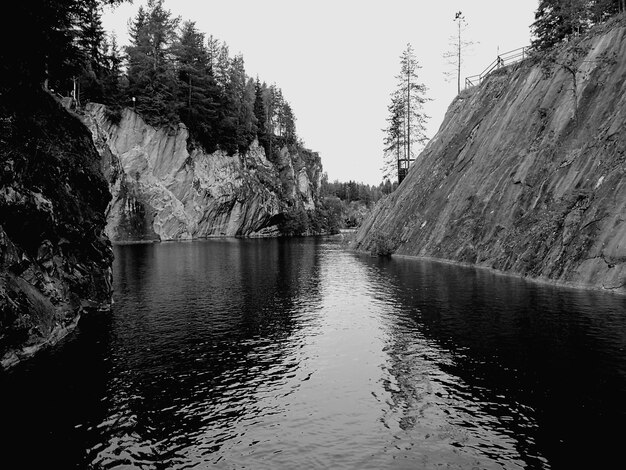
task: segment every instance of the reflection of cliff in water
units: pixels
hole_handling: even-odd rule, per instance
[[[449,426],[442,433],[450,431],[450,439],[468,446],[476,438],[487,455],[498,446],[489,448],[478,434],[490,429],[503,439],[502,448],[491,457],[504,456],[508,441],[527,465],[543,467],[546,457],[552,464],[568,465],[573,458],[584,459],[576,448],[618,450],[617,437],[581,431],[616,426],[626,417],[626,405],[623,400],[626,393],[626,298],[588,291],[579,291],[529,283],[521,279],[496,275],[487,271],[415,260],[374,260],[370,273],[383,283],[381,294],[395,307],[387,317],[389,328],[389,368],[397,384],[391,386],[395,409],[403,415],[399,419],[401,427],[414,428],[429,413],[436,413],[443,407],[445,415],[440,418]],[[539,456],[538,448],[548,451]],[[599,458],[594,451],[593,463]]]
[[[127,446],[148,454],[155,452],[149,442],[176,439],[178,446],[166,445],[168,455],[159,454],[159,459],[176,461],[175,448],[201,440],[219,449],[219,435],[237,416],[254,408],[256,394],[281,382],[299,367],[288,352],[295,347],[294,334],[304,326],[297,317],[302,305],[319,303],[318,254],[313,240],[304,241],[220,239],[200,242],[116,247],[116,293],[125,298],[123,310],[115,313],[112,331],[111,360],[121,371],[115,375],[126,379],[110,384],[110,392],[119,406],[112,406],[110,420],[129,419],[127,442],[121,445],[113,434],[109,437],[110,448],[102,450],[94,460],[104,464],[116,448]],[[119,435],[120,427],[110,426],[110,432]]]

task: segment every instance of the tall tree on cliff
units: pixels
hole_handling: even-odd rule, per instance
[[[387,127],[383,130],[384,134],[384,138],[383,143],[384,147],[383,166],[382,170],[383,174],[383,179],[392,179],[396,180],[398,176],[398,167],[397,162],[401,159],[404,154],[405,143],[404,106],[403,94],[396,91],[391,95],[391,101],[388,107],[389,114],[387,118]]]
[[[111,105],[118,105],[122,98],[121,82],[122,74],[121,67],[122,59],[115,35],[111,35],[109,39],[105,39],[105,64],[106,64],[102,81],[103,93],[103,103]]]
[[[254,87],[254,81],[246,76],[243,57],[239,55],[231,59],[227,79],[225,79],[225,88],[221,119],[222,132],[221,130],[223,148],[229,153],[245,152],[256,136],[257,129],[253,111],[255,98]],[[218,63],[218,70],[222,67]]]
[[[538,8],[535,14],[535,21],[531,26],[532,31],[535,38],[532,42],[532,47],[538,50],[544,50],[552,47],[566,38],[574,34],[580,34],[585,27],[584,19],[587,15],[585,11],[587,4],[584,0],[540,0]]]
[[[255,84],[255,98],[254,105],[253,109],[257,124],[257,137],[261,145],[265,146],[266,138],[266,113],[267,115],[266,107],[263,96],[263,87],[257,75],[257,77]]]
[[[4,45],[0,50],[0,74],[3,78],[1,88],[8,91],[3,94],[3,98],[24,100],[29,89],[36,88],[54,83],[64,86],[80,69],[80,52],[75,41],[78,24],[77,19],[77,12],[86,4],[86,0],[23,0],[11,3],[11,14],[6,17],[14,24],[23,26],[17,29],[0,27],[0,42]],[[99,4],[117,4],[123,0],[100,0]]]
[[[188,21],[183,24],[178,40],[172,45],[172,54],[176,63],[178,83],[177,92],[178,112],[182,121],[186,124],[192,134],[207,150],[212,151],[216,149],[217,143],[219,90],[211,73],[211,67],[208,52],[204,45],[204,35],[197,30],[194,22]]]
[[[82,99],[87,100],[103,101],[104,95],[104,78],[107,68],[107,47],[104,29],[102,25],[101,12],[101,7],[96,0],[85,0],[76,13],[78,25],[76,35],[76,43],[81,56],[81,71],[74,80],[76,94],[75,98],[80,102]]]
[[[212,63],[212,69],[217,83],[222,93],[226,94],[230,79],[231,60],[229,52],[229,48],[226,43],[222,43],[217,49],[213,50],[211,44],[209,50]]]
[[[429,100],[425,97],[426,87],[420,82],[416,71],[420,68],[411,45],[407,43],[407,47],[403,52],[400,58],[400,73],[397,77],[398,85],[391,98],[391,103],[388,108],[390,113],[388,120],[389,125],[384,139],[385,153],[384,157],[385,165],[382,171],[387,175],[392,175],[395,171],[390,168],[390,157],[396,150],[397,163],[407,165],[414,160],[416,147],[420,149],[427,141],[425,125],[429,117],[423,113],[423,105]],[[403,144],[400,152],[400,142]]]
[[[583,33],[595,24],[603,22],[612,16],[626,11],[626,0],[540,0],[535,16],[535,22],[530,26],[534,37],[531,45],[537,50],[546,50],[566,39],[573,36],[577,36]]]
[[[296,129],[295,123],[296,119],[290,104],[285,101],[283,107],[284,130],[285,129],[284,135],[286,144],[291,145],[296,144],[297,140]]]
[[[474,44],[472,41],[465,40],[464,36],[466,29],[467,23],[464,16],[460,10],[455,15],[454,21],[457,25],[456,27],[457,31],[454,35],[450,37],[450,45],[451,49],[445,52],[443,56],[454,69],[452,72],[444,72],[447,78],[455,77],[457,81],[457,93],[460,93],[461,89],[461,70],[466,50]]]
[[[275,84],[272,84],[264,90],[264,100],[266,108],[266,117],[265,122],[266,124],[265,131],[267,142],[267,146],[266,151],[268,158],[272,159],[274,144],[275,115],[276,113],[276,94],[277,88]]]
[[[136,108],[151,124],[168,124],[177,121],[177,83],[175,71],[171,57],[171,46],[176,37],[176,28],[180,19],[171,17],[171,12],[163,8],[163,0],[149,0],[146,11],[141,6],[130,28],[130,35],[131,43],[126,49],[128,64],[129,96],[136,99]]]
[[[407,47],[401,56],[401,71],[397,78],[399,81],[399,90],[404,101],[404,114],[406,149],[405,157],[410,160],[414,158],[414,149],[411,144],[415,144],[418,148],[427,142],[425,125],[428,118],[423,112],[423,105],[429,100],[425,97],[426,86],[419,82],[417,71],[420,67],[416,58],[411,44],[407,44]]]

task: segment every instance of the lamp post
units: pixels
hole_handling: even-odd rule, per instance
[[[133,96],[132,98],[133,104],[133,108],[134,112],[136,109],[136,105],[135,107],[136,101],[136,97]]]

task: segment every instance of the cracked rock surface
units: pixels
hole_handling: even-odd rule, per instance
[[[461,93],[451,105],[439,131],[416,160],[400,187],[377,206],[356,235],[354,248],[370,251],[381,237],[391,244],[397,254],[441,259],[481,266],[529,277],[571,285],[592,287],[626,293],[626,27],[617,26],[582,40],[581,53],[576,59],[577,68],[576,81],[559,63],[574,54],[567,44],[555,54],[556,59],[536,58],[494,72],[479,86]]]
[[[75,327],[81,314],[92,309],[107,309],[111,301],[111,266],[113,255],[110,242],[104,233],[105,223],[104,211],[110,199],[106,181],[100,171],[100,160],[87,129],[48,94],[40,90],[16,103],[1,103],[0,108],[0,242],[0,366],[7,367],[62,338]]]
[[[269,236],[278,234],[277,224],[282,214],[297,208],[308,211],[314,210],[318,204],[322,172],[321,160],[318,154],[304,149],[282,148],[273,162],[267,158],[263,149],[255,142],[245,155],[236,154],[232,156],[220,151],[209,154],[190,145],[188,130],[182,123],[175,129],[155,128],[145,123],[141,117],[129,109],[123,109],[118,123],[112,123],[105,105],[89,103],[82,119],[91,131],[102,160],[103,171],[108,179],[112,200],[107,210],[107,233],[112,241],[180,240],[221,236]]]

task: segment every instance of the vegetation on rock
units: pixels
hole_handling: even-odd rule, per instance
[[[420,163],[392,195],[378,203],[356,234],[354,248],[377,251],[381,232],[396,242],[395,253],[444,259],[473,264],[531,277],[622,292],[626,290],[626,226],[623,215],[626,190],[624,171],[626,135],[623,131],[626,28],[623,16],[605,25],[599,25],[580,38],[574,38],[533,59],[491,74],[469,94],[453,101],[437,136],[420,156]]]
[[[626,0],[540,0],[535,16],[535,21],[531,27],[534,37],[532,45],[535,50],[544,50],[549,49],[556,45],[573,37],[578,36],[587,31],[593,26],[604,22],[615,15],[626,11]]]

